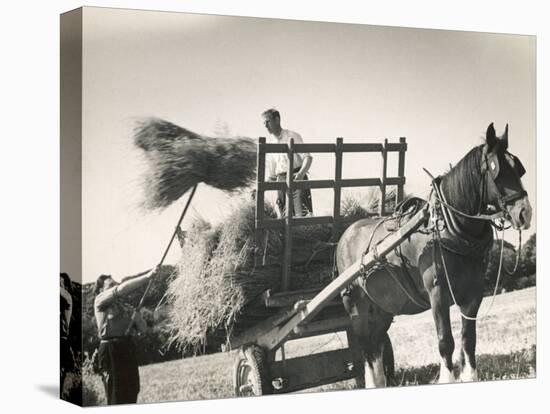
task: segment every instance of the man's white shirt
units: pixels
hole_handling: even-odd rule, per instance
[[[285,153],[278,153],[274,154],[269,154],[268,169],[270,178],[271,177],[288,172],[288,155]],[[296,132],[286,129],[281,129],[280,140],[276,140],[276,143],[284,144],[288,144],[291,138],[293,139],[295,144],[299,144],[303,143],[302,137]],[[293,164],[294,169],[302,167],[303,159],[310,154],[308,153],[294,153]]]

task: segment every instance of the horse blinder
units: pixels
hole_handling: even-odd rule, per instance
[[[497,154],[491,153],[489,153],[486,157],[486,170],[488,170],[493,180],[496,180],[499,175],[500,171],[500,165]]]
[[[494,181],[497,179],[500,173],[500,164],[497,153],[485,153],[484,156],[485,162],[482,168],[482,174],[489,170]],[[508,152],[505,152],[504,156],[506,161],[510,166],[516,173],[519,178],[523,177],[526,171],[524,167],[519,158]]]
[[[517,157],[510,153],[506,152],[505,155],[507,161],[515,171],[519,178],[520,178],[524,175],[526,171],[523,165],[519,159]]]
[[[506,210],[506,205],[510,204],[523,197],[527,196],[527,192],[523,190],[507,195],[503,194],[496,182],[497,179],[500,173],[500,164],[497,153],[491,152],[487,154],[486,149],[484,151],[484,157],[485,163],[482,164],[482,174],[489,172],[491,178],[498,192],[498,205],[504,213]],[[525,173],[525,168],[518,158],[506,151],[505,156],[506,161],[514,170],[520,179]]]

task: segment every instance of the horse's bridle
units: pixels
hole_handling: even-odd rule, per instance
[[[527,192],[523,189],[512,194],[506,195],[497,182],[497,179],[500,171],[497,153],[487,153],[487,146],[483,146],[481,169],[482,177],[480,181],[480,201],[478,211],[475,215],[471,215],[459,210],[451,205],[447,203],[440,187],[440,177],[434,178],[425,168],[424,171],[432,178],[432,187],[439,202],[443,207],[458,215],[466,218],[491,221],[498,218],[504,217],[510,219],[506,206],[511,204],[517,200],[527,196]],[[498,210],[491,212],[482,212],[483,205],[489,205],[487,198],[487,181],[490,179],[497,193],[497,202]],[[506,153],[516,165],[512,166],[516,171],[520,177],[525,173],[525,170],[517,158],[515,158],[512,154]]]
[[[525,189],[506,195],[497,182],[500,169],[497,153],[492,153],[487,154],[487,146],[484,146],[482,155],[481,172],[483,176],[481,182],[482,190],[481,188],[480,205],[477,216],[481,215],[481,209],[484,204],[488,204],[486,199],[487,187],[487,180],[490,179],[497,193],[497,203],[501,213],[507,218],[510,218],[506,206],[528,195]],[[520,178],[525,172],[525,170],[519,161],[512,154],[506,153],[512,160],[515,164],[510,166],[516,170]]]

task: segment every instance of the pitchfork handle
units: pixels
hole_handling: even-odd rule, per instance
[[[174,232],[169,242],[159,263],[159,267],[162,265],[176,236],[177,232],[190,205],[192,199],[194,195],[198,184],[195,184],[192,189],[189,197],[175,228]],[[126,331],[126,335],[128,336],[134,323],[134,319],[136,315],[139,310],[143,305],[146,296],[151,287],[154,280],[155,279],[151,278],[142,296],[138,305],[133,312],[131,320],[128,327]]]

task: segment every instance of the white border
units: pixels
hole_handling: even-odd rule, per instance
[[[59,126],[59,13],[82,6],[78,1],[58,0],[54,2],[26,1],[9,2],[3,5],[1,30],[3,123],[2,128],[2,171],[3,263],[9,267],[2,272],[2,316],[3,324],[2,355],[3,407],[59,413],[77,409],[53,397],[58,375],[58,321],[57,274],[59,270],[58,134]],[[545,200],[541,183],[546,171],[542,161],[547,145],[543,138],[548,136],[548,122],[542,115],[548,112],[549,35],[544,1],[388,1],[378,4],[345,0],[322,2],[281,0],[266,2],[237,0],[167,1],[160,0],[106,1],[88,1],[85,5],[311,20],[511,33],[534,34],[538,36],[538,200],[539,252],[544,251],[545,216],[541,207]],[[538,301],[538,356],[537,379],[467,385],[411,387],[387,390],[343,392],[236,400],[226,400],[117,407],[117,412],[138,413],[153,409],[157,412],[249,412],[260,411],[267,413],[293,410],[353,412],[357,410],[373,412],[407,410],[438,413],[469,412],[538,412],[548,385],[548,365],[545,351],[548,333],[543,323],[549,316],[543,270],[545,263],[544,256],[539,254]]]

